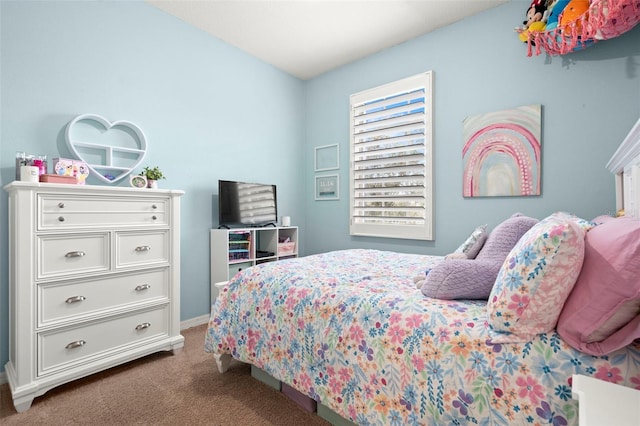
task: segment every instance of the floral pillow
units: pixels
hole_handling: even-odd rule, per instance
[[[584,257],[584,238],[585,232],[575,217],[562,213],[556,213],[539,222],[524,235],[508,255],[499,272],[487,305],[489,330],[493,341],[497,343],[524,342],[531,340],[535,335],[553,330],[563,306],[576,281],[581,269]]]
[[[557,212],[553,214],[553,216],[560,219],[565,219],[570,220],[574,222],[581,228],[583,232],[587,232],[593,228],[606,219],[599,219],[602,217],[599,217],[591,221],[581,218],[573,214],[565,212]]]

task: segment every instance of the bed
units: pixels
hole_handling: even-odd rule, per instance
[[[605,379],[613,376],[617,383],[632,387],[640,387],[640,346],[630,346],[606,356],[592,356],[569,347],[556,332],[541,334],[528,342],[516,344],[492,344],[486,325],[486,301],[451,301],[426,298],[415,286],[412,278],[443,260],[437,257],[368,250],[345,250],[261,265],[245,270],[228,283],[214,305],[206,338],[206,350],[252,364],[357,424],[512,424],[541,423],[572,424],[577,418],[577,404],[571,397],[571,376],[579,374]]]
[[[572,398],[572,378],[577,374],[640,390],[640,279],[640,218],[607,216],[585,220],[559,211],[537,222],[517,237],[486,296],[467,299],[455,296],[430,297],[426,286],[416,288],[416,278],[466,260],[363,249],[342,250],[257,265],[238,273],[224,288],[213,305],[205,340],[205,350],[214,354],[222,372],[231,358],[249,363],[352,422],[360,425],[513,424],[578,425],[578,402]],[[640,131],[635,131],[634,142],[625,144],[635,159],[640,142]],[[466,262],[476,268],[495,228],[489,235],[477,258]],[[516,275],[521,273],[528,284],[524,288]],[[629,163],[619,151],[617,163]]]

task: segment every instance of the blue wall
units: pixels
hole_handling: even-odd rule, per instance
[[[519,1],[509,3],[376,54],[307,82],[305,106],[307,117],[306,134],[307,170],[313,170],[313,147],[337,142],[340,146],[340,201],[315,201],[311,195],[306,196],[307,209],[305,237],[309,251],[320,252],[347,247],[370,248],[430,254],[446,254],[456,249],[477,225],[488,223],[490,229],[516,211],[541,219],[556,210],[564,210],[589,218],[615,211],[614,178],[605,168],[606,163],[640,116],[640,26],[618,38],[599,43],[588,49],[562,57],[526,57],[526,45],[519,41],[513,29],[522,19],[528,3]],[[349,95],[428,70],[434,70],[434,168],[435,240],[430,242],[349,236]],[[542,104],[542,195],[538,197],[462,198],[462,122],[468,116],[511,108],[530,104]],[[307,195],[313,193],[313,171],[305,182]]]
[[[182,205],[181,317],[183,321],[209,312],[209,229],[217,226],[217,179],[254,181],[277,184],[280,213],[292,216],[293,224],[303,224],[304,212],[302,183],[304,122],[303,82],[143,2],[21,2],[1,1],[0,6],[1,28],[1,103],[0,174],[2,186],[14,180],[15,151],[70,157],[64,139],[64,127],[78,114],[94,113],[111,120],[130,120],[145,132],[150,147],[143,165],[159,165],[168,177],[160,182],[161,187],[185,190]],[[8,359],[7,195],[0,190],[0,371]],[[90,184],[105,184],[90,177]]]
[[[257,181],[277,184],[280,213],[292,216],[293,224],[300,225],[303,255],[338,248],[365,247],[441,255],[454,249],[478,223],[489,223],[491,227],[517,210],[539,218],[561,208],[588,217],[614,210],[613,179],[603,166],[640,115],[640,29],[563,58],[526,57],[526,47],[518,41],[512,30],[524,17],[525,2],[513,2],[369,57],[304,83],[142,2],[1,2],[0,7],[0,184],[13,181],[15,151],[68,156],[63,133],[65,125],[78,114],[95,113],[112,120],[125,119],[142,127],[151,145],[144,164],[159,165],[168,175],[162,187],[186,190],[182,207],[181,318],[185,320],[206,314],[209,309],[209,228],[217,226],[215,193],[218,178]],[[348,114],[349,94],[428,70],[435,72],[435,242],[349,237],[348,232]],[[468,199],[461,197],[461,149],[462,121],[466,116],[533,103],[543,104],[542,193],[541,197]],[[337,201],[314,201],[313,147],[335,143],[340,145],[341,200]],[[0,362],[2,367],[8,358],[6,193],[0,193]]]

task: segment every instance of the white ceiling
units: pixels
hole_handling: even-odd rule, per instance
[[[148,3],[294,76],[306,80],[338,67],[504,3],[511,0],[354,0],[350,1],[330,0],[144,0]]]

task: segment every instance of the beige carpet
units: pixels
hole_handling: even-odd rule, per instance
[[[330,425],[314,414],[305,412],[283,394],[251,377],[249,366],[235,361],[224,375],[217,372],[213,356],[203,351],[205,324],[182,331],[185,341],[185,348],[179,355],[173,355],[169,352],[158,353],[58,387],[35,399],[30,409],[18,414],[13,407],[8,384],[0,385],[0,423],[4,425],[246,425]]]

